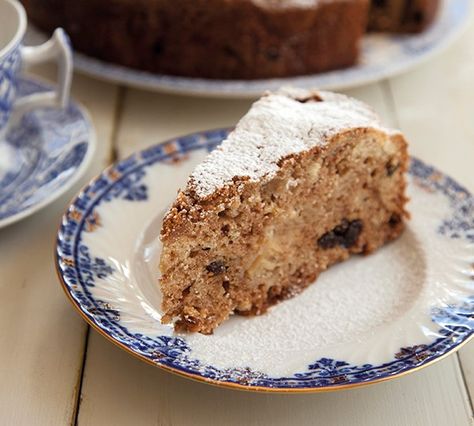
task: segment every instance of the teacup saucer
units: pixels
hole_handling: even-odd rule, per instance
[[[94,129],[86,111],[76,103],[71,101],[66,109],[40,108],[24,116],[20,123],[11,127],[0,139],[0,228],[17,221],[35,212],[53,201],[70,188],[82,175],[91,161],[96,142]],[[47,84],[24,77],[19,80],[18,91],[20,96],[51,89]]]

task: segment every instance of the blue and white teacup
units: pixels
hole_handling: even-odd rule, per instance
[[[40,45],[32,47],[27,47],[22,44],[27,26],[27,16],[23,7],[17,0],[0,0],[0,143],[1,145],[8,124],[14,122],[26,112],[38,107],[47,106],[65,107],[68,101],[72,76],[72,54],[67,35],[62,29],[57,29],[50,40]],[[58,83],[55,91],[38,93],[22,97],[17,96],[17,85],[21,66],[46,61],[54,59],[58,62]]]

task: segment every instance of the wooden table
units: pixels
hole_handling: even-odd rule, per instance
[[[468,344],[459,352],[415,374],[374,386],[343,392],[309,395],[271,395],[247,393],[217,388],[180,378],[143,363],[127,354],[90,329],[73,309],[60,288],[53,265],[54,238],[61,214],[80,186],[111,162],[152,144],[193,131],[232,125],[246,112],[251,102],[246,100],[218,100],[157,94],[123,87],[76,75],[72,94],[89,108],[97,131],[99,144],[92,167],[80,183],[57,201],[28,219],[0,231],[0,425],[7,425],[209,425],[443,425],[473,425],[474,369],[474,342]],[[371,104],[389,125],[401,128],[411,142],[411,153],[440,168],[474,191],[474,19],[469,29],[449,50],[408,74],[346,92]],[[47,67],[33,70],[37,74],[52,80],[55,70]]]

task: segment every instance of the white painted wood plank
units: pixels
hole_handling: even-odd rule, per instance
[[[400,126],[410,142],[410,150],[412,154],[440,168],[457,179],[472,191],[474,190],[474,175],[473,171],[474,147],[474,14],[466,33],[447,51],[411,72],[390,80],[390,86]]]
[[[459,352],[459,358],[461,362],[461,368],[464,380],[469,392],[468,399],[472,411],[471,415],[473,416],[472,421],[474,425],[474,341],[468,344],[463,348]]]
[[[400,125],[410,141],[411,153],[438,167],[456,179],[474,193],[474,47],[474,14],[466,33],[448,51],[408,74],[390,80],[390,86]],[[472,401],[474,397],[474,341],[460,351],[460,357]]]
[[[251,100],[211,99],[160,94],[131,89],[127,89],[123,98],[123,104],[120,123],[118,130],[117,147],[119,156],[123,158],[133,152],[174,137],[201,130],[233,126],[248,110],[252,102]],[[389,125],[394,126],[392,116],[384,99],[382,85],[373,85],[363,88],[355,89],[345,92],[351,96],[355,96],[375,106],[382,117]]]
[[[224,100],[177,96],[128,89],[125,95],[118,135],[117,146],[121,158],[135,151],[180,135],[188,134],[195,131],[235,125],[238,120],[249,108],[251,101],[247,100]]]
[[[53,244],[60,216],[75,192],[91,177],[104,167],[110,156],[112,127],[116,89],[113,85],[100,84],[85,77],[78,76],[74,79],[73,94],[89,108],[97,128],[99,143],[92,167],[85,177],[71,190],[54,203],[31,217],[0,231],[0,425],[62,425],[71,423],[75,407],[82,364],[86,325],[73,310],[60,287],[53,265]],[[54,75],[50,68],[44,67],[36,71],[45,77]]]
[[[389,94],[388,89],[388,83],[384,81],[377,84],[350,89],[343,92],[345,94],[360,100],[368,104],[377,112],[385,126],[395,128],[398,126],[396,115],[392,109],[393,105],[388,98],[387,94]]]
[[[219,388],[184,379],[145,364],[122,351],[93,331],[89,343],[89,351],[83,385],[84,392],[79,417],[79,426],[112,425],[202,425],[273,425],[346,425],[357,426],[384,425],[388,426],[411,425],[425,426],[470,425],[463,399],[463,386],[458,374],[455,357],[450,357],[437,365],[397,380],[350,391],[320,394],[284,395],[255,394]]]

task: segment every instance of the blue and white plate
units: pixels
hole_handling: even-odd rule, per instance
[[[274,90],[284,85],[339,90],[370,83],[404,72],[443,50],[459,35],[468,22],[471,0],[441,0],[442,7],[437,20],[428,31],[418,35],[369,34],[363,39],[362,56],[359,64],[350,68],[306,76],[277,79],[269,79],[245,81],[241,80],[215,80],[179,77],[155,74],[124,67],[92,58],[79,53],[75,54],[75,69],[98,78],[125,84],[130,86],[165,92],[192,95],[227,97],[257,97],[266,90]],[[41,35],[30,27],[29,36],[30,41],[41,39]]]
[[[95,134],[89,118],[85,110],[74,102],[70,102],[66,109],[62,109],[46,107],[37,109],[33,112],[26,114],[18,125],[12,126],[0,139],[0,228],[10,224],[30,215],[53,201],[66,191],[82,176],[90,162],[95,148]],[[18,90],[20,96],[52,89],[49,85],[23,77],[19,82]]]
[[[176,334],[170,326],[161,324],[160,293],[158,284],[159,234],[163,215],[192,170],[227,134],[227,130],[214,130],[182,137],[137,153],[105,170],[78,195],[64,215],[57,238],[56,259],[58,273],[64,289],[75,307],[95,329],[128,352],[149,363],[181,375],[209,383],[247,390],[297,392],[343,389],[388,380],[429,365],[457,349],[474,334],[474,198],[455,181],[417,159],[412,159],[409,174],[409,207],[412,217],[402,237],[369,256],[352,258],[322,273],[316,283],[296,297],[275,306],[267,314],[257,317],[233,316],[210,336],[198,334]]]

